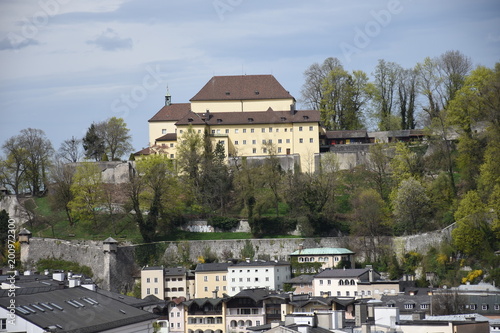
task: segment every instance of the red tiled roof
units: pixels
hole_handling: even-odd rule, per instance
[[[272,75],[240,75],[238,76],[213,76],[208,82],[190,101],[225,100],[244,100],[267,99],[279,99],[294,98],[283,87]]]
[[[187,125],[191,124],[196,125],[204,124],[213,125],[225,125],[256,124],[267,124],[292,123],[318,123],[320,120],[320,115],[319,111],[313,110],[307,110],[295,111],[293,114],[289,111],[274,111],[270,108],[265,112],[229,112],[209,113],[209,118],[211,119],[206,120],[206,114],[198,114],[191,112],[176,123],[176,126],[181,125]]]
[[[155,140],[156,142],[161,141],[176,141],[177,139],[177,134],[175,133],[169,133],[160,137]]]
[[[161,152],[162,153],[166,153],[167,151],[167,147],[157,145],[153,145],[155,146],[144,148],[137,152],[133,153],[135,156],[146,155],[156,154]]]
[[[164,121],[176,121],[180,119],[187,113],[190,111],[190,103],[176,103],[164,107],[159,110],[148,122]]]

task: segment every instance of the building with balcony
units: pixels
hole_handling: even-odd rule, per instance
[[[264,288],[258,288],[256,289],[247,289],[242,291],[230,298],[226,302],[226,314],[227,332],[240,333],[247,332],[246,327],[259,326],[265,323],[265,310],[263,300],[270,292]]]
[[[223,298],[218,298],[215,292],[214,297],[208,298],[197,298],[183,303],[186,308],[186,317],[185,332],[190,333],[221,333],[226,332],[225,328],[226,324],[225,320],[226,314],[226,304]]]

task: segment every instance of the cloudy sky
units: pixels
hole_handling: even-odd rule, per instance
[[[338,57],[348,70],[361,69],[371,75],[379,58],[396,62],[405,67],[412,67],[426,57],[436,57],[448,50],[458,50],[471,58],[474,64],[492,67],[500,60],[500,2],[496,0],[432,0],[361,0],[355,1],[321,0],[312,1],[294,0],[257,1],[253,0],[33,0],[0,0],[0,144],[27,127],[42,129],[57,150],[62,141],[73,136],[81,138],[92,122],[99,122],[114,116],[123,118],[130,129],[136,151],[148,145],[148,120],[162,107],[167,84],[174,102],[187,102],[214,75],[273,74],[292,95],[299,100],[304,71],[315,62],[321,63],[326,57]]]

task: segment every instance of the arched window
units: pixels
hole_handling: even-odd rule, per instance
[[[246,323],[246,325],[247,327],[252,326],[252,321],[251,320],[247,320]]]
[[[239,320],[238,322],[238,326],[241,327],[245,326],[244,325],[244,321],[243,320]]]
[[[351,281],[351,285],[355,285],[355,282],[352,278]]]
[[[339,285],[343,285],[343,280],[339,280],[339,284],[338,282]]]
[[[236,320],[232,320],[230,323],[230,327],[233,328],[237,327],[237,323]]]
[[[349,280],[346,279],[344,282],[344,285],[349,285]]]

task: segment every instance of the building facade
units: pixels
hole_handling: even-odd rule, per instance
[[[319,151],[319,136],[321,132],[319,110],[295,110],[296,101],[272,75],[242,75],[240,76],[215,76],[187,103],[172,104],[170,96],[166,96],[165,105],[149,121],[149,146],[166,153],[172,159],[176,158],[176,149],[184,134],[191,130],[200,135],[209,134],[213,145],[219,143],[223,144],[228,161],[243,157],[252,158],[264,158],[272,154],[283,159],[282,166],[291,169],[298,165],[303,171],[314,171],[315,165],[314,160]]]
[[[215,291],[219,296],[227,292],[227,275],[228,267],[232,264],[228,263],[206,263],[202,264],[198,264],[194,272],[195,274],[195,297],[197,298],[212,297]]]
[[[235,295],[245,289],[264,288],[277,291],[282,290],[285,282],[291,278],[291,270],[289,262],[277,261],[252,261],[248,260],[230,266],[228,267],[227,280],[228,289],[227,290],[227,294],[231,296]]]

